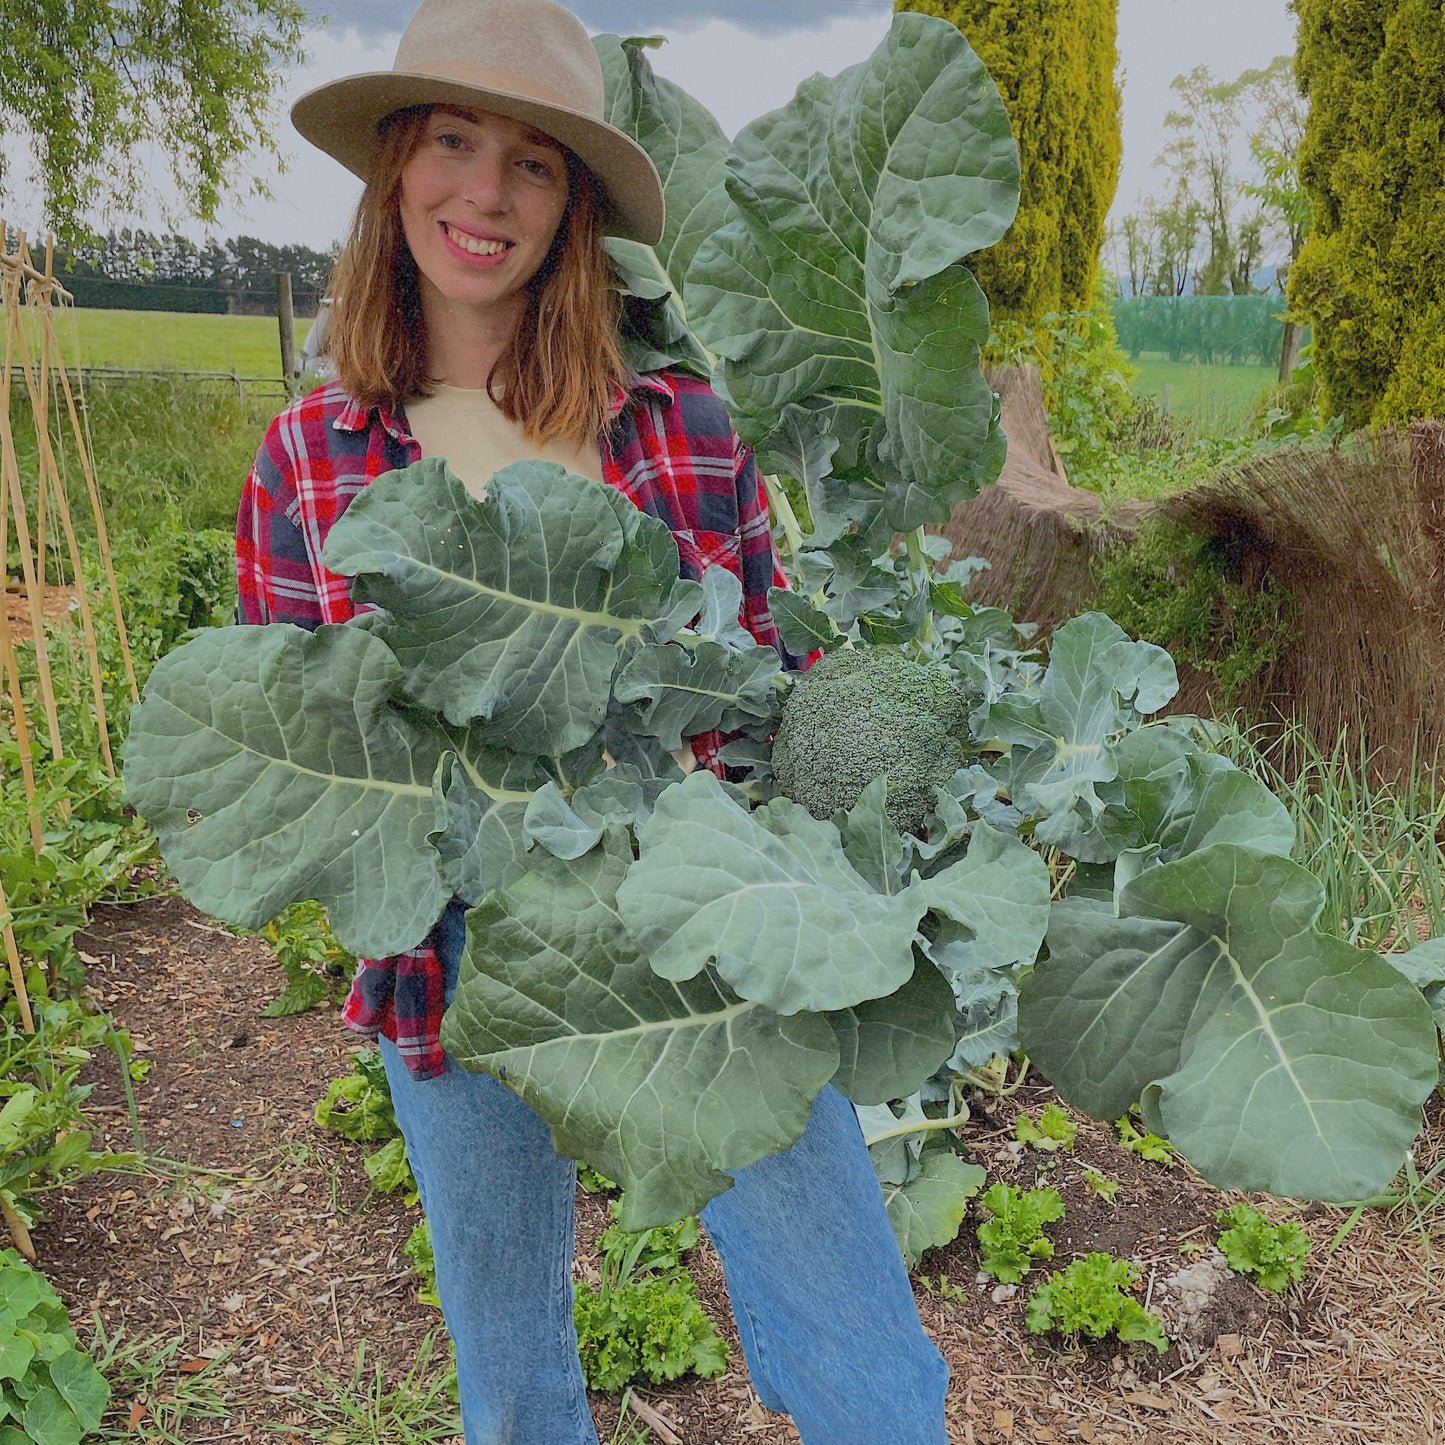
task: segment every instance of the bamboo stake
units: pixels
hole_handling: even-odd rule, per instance
[[[0,666],[10,698],[26,796],[29,807],[29,824],[34,850],[38,855],[44,851],[44,840],[36,797],[36,787],[28,721],[21,692],[18,660],[15,654],[7,610],[0,605]],[[0,485],[0,559],[8,553],[8,505],[6,489]],[[8,436],[8,407],[0,411],[0,430]]]
[[[35,269],[27,256],[18,253],[10,254],[0,249],[0,269],[15,271],[23,278],[49,285],[54,294],[66,302],[73,302],[74,296],[52,279],[47,284],[47,278]],[[0,221],[0,226],[6,224]]]
[[[32,1034],[36,1031],[25,982],[21,959],[9,917],[9,908],[2,884],[0,884],[0,916],[6,919],[3,925],[3,940],[10,972],[20,1010],[22,1023],[25,1033]]]
[[[22,344],[22,363],[26,369],[27,388],[30,392],[33,421],[37,437],[48,436],[49,427],[48,406],[48,342],[42,329],[41,350],[40,399],[38,407],[35,401],[34,389],[30,388],[28,347],[23,326],[19,332]],[[48,515],[47,492],[42,458],[35,502],[36,508],[36,537],[35,541],[39,595],[37,600],[40,612],[44,616],[44,595],[47,584],[46,571],[47,521]],[[48,280],[35,305],[37,314],[48,297]],[[47,272],[53,262],[49,253],[47,259]]]
[[[24,577],[30,608],[37,667],[50,737],[53,757],[58,760],[64,756],[43,617],[36,604],[37,586],[23,491],[12,437],[8,425],[0,433],[0,469],[4,472],[3,483],[9,489]],[[9,416],[10,382],[15,340],[20,333],[18,294],[20,272],[13,270],[6,278],[5,303],[9,320],[6,345],[6,364],[0,378],[0,411]],[[0,253],[4,248],[4,231],[0,225]]]
[[[115,766],[110,745],[98,646],[78,544],[57,463],[49,436],[46,394],[46,370],[41,371],[39,388],[32,378],[29,347],[22,330],[20,337],[23,370],[33,413],[37,419],[37,440],[39,444],[39,514],[44,517],[47,486],[54,491],[55,508],[65,536],[75,582],[76,596],[89,665],[100,748],[108,776],[115,777]],[[46,327],[42,336],[48,338],[52,328]],[[43,571],[43,553],[38,561]]]
[[[139,700],[139,691],[113,561],[101,498],[95,476],[88,431],[82,424],[67,372],[61,361],[57,366],[59,380],[66,399],[67,409],[94,519],[98,544],[106,574],[108,590],[129,685],[133,702]],[[53,328],[53,316],[47,311],[46,325]]]

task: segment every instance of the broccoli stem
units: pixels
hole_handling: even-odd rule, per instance
[[[884,1141],[914,1133],[934,1131],[953,1128],[960,1128],[970,1121],[971,1115],[965,1107],[960,1113],[943,1119],[901,1123],[895,1128],[867,1136],[866,1141],[869,1147]]]
[[[778,519],[783,528],[786,550],[794,556],[802,550],[803,540],[801,529],[791,503],[775,475],[765,473],[763,480],[771,513]]]
[[[933,566],[923,548],[923,529],[920,527],[906,534],[907,557],[915,595],[927,589]],[[925,614],[921,636],[925,645],[933,641],[933,615],[931,605]]]

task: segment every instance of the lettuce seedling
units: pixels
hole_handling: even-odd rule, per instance
[[[1303,1277],[1306,1257],[1311,1249],[1310,1239],[1299,1226],[1289,1222],[1273,1224],[1254,1206],[1242,1202],[1217,1213],[1217,1221],[1232,1226],[1221,1233],[1218,1243],[1230,1266],[1236,1272],[1253,1275],[1261,1288],[1280,1293]]]
[[[1044,1107],[1037,1122],[1025,1114],[1016,1120],[1015,1135],[1020,1142],[1030,1147],[1048,1152],[1072,1149],[1078,1132],[1078,1125],[1058,1103],[1052,1102]]]
[[[1042,1233],[1044,1225],[1062,1218],[1065,1211],[1060,1195],[1052,1187],[1023,1191],[1003,1183],[995,1183],[981,1198],[981,1203],[993,1217],[978,1227],[982,1271],[1004,1283],[1018,1283],[1037,1260],[1053,1259],[1053,1245]]]
[[[1100,1340],[1113,1333],[1122,1341],[1141,1340],[1154,1346],[1162,1355],[1169,1345],[1160,1319],[1125,1292],[1139,1282],[1140,1267],[1106,1253],[1094,1252],[1070,1264],[1066,1269],[1055,1274],[1036,1290],[1028,1302],[1026,1324],[1033,1334],[1054,1330],[1067,1335],[1084,1334]]]

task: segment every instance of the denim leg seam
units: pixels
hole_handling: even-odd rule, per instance
[[[560,1332],[559,1348],[563,1359],[571,1357],[577,1361],[576,1368],[581,1369],[571,1304],[572,1286],[571,1273],[573,1248],[569,1246],[565,1251],[566,1263],[557,1280]],[[574,1396],[572,1403],[573,1420],[580,1445],[588,1445],[589,1440],[597,1440],[596,1431],[586,1399],[584,1380],[584,1390],[579,1398]],[[555,1221],[557,1228],[565,1230],[567,1239],[574,1238],[575,1226],[575,1185],[567,1195],[564,1206],[558,1211],[560,1217]]]

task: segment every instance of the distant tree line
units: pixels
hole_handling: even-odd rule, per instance
[[[94,242],[81,241],[56,257],[56,271],[81,305],[136,309],[228,311],[243,314],[270,314],[275,308],[275,274],[283,270],[291,274],[294,306],[299,314],[313,313],[326,287],[336,254],[298,245],[274,245],[249,235],[199,244],[184,236],[127,229],[113,230]]]

